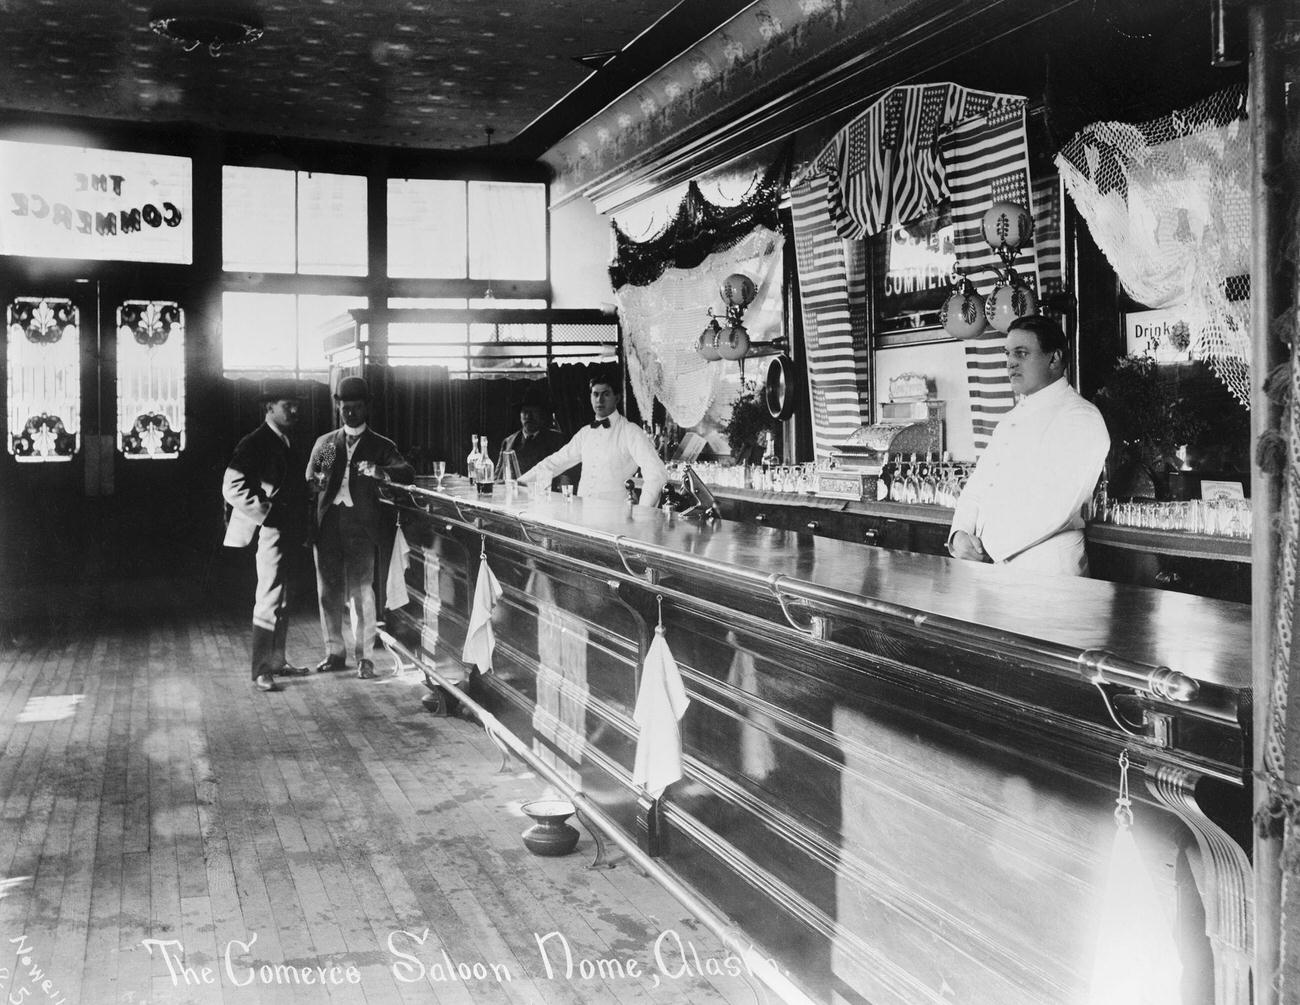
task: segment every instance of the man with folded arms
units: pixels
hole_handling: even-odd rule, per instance
[[[350,608],[358,678],[366,680],[376,679],[373,658],[377,619],[374,584],[377,555],[390,550],[398,520],[395,508],[380,501],[378,487],[382,482],[413,483],[414,471],[392,441],[368,428],[369,393],[365,379],[347,376],[340,381],[334,396],[343,426],[317,439],[305,472],[315,522],[313,538],[322,632],[327,655],[316,667],[317,672],[342,669],[347,665],[343,625],[343,610]]]
[[[290,664],[285,655],[287,628],[288,587],[293,560],[303,545],[307,520],[306,493],[298,476],[303,457],[291,435],[297,423],[300,394],[292,381],[275,380],[263,383],[260,397],[264,415],[263,423],[239,442],[223,476],[222,496],[230,508],[224,544],[231,547],[248,547],[256,537],[257,581],[253,611],[252,670],[253,684],[261,691],[278,691],[274,676],[307,674],[307,668]]]
[[[1082,508],[1091,496],[1109,449],[1109,436],[1098,409],[1075,392],[1065,378],[1066,336],[1056,321],[1034,314],[1011,323],[1006,344],[1009,379],[1020,400],[1002,417],[955,507],[948,543],[949,551],[956,558],[1005,566],[1012,571],[1086,577],[1088,568],[1084,545]]]
[[[625,498],[625,481],[640,469],[643,480],[640,505],[654,508],[668,479],[667,470],[648,436],[620,413],[621,397],[617,372],[599,371],[589,378],[590,396],[595,420],[579,430],[564,447],[544,458],[520,478],[520,483],[546,487],[555,475],[581,462],[582,472],[575,494],[581,498],[618,501]]]

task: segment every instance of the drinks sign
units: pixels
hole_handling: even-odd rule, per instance
[[[188,264],[192,263],[192,191],[190,158],[184,157],[0,140],[0,254],[69,259],[110,260]]]
[[[1129,355],[1140,355],[1151,356],[1158,363],[1185,362],[1191,360],[1189,325],[1177,307],[1128,312],[1123,316],[1126,334],[1126,350]]]

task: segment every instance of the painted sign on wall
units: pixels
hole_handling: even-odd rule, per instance
[[[14,141],[0,141],[0,254],[69,259],[110,260],[188,264],[192,263],[192,187],[190,158],[184,157]]]
[[[1129,311],[1124,316],[1127,353],[1131,355],[1144,355],[1153,357],[1158,363],[1186,362],[1192,358],[1190,329],[1183,312],[1176,308]]]

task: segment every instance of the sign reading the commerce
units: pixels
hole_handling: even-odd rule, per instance
[[[874,239],[872,244],[874,282],[873,301],[876,310],[878,331],[891,331],[938,326],[937,309],[947,296],[956,259],[953,225],[945,204],[937,211],[904,226],[895,227]]]
[[[192,263],[192,190],[190,158],[15,141],[0,141],[0,254],[69,259],[110,260],[188,264]]]

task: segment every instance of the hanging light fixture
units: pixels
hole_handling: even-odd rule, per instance
[[[1034,219],[1025,207],[1015,202],[998,201],[986,211],[981,222],[981,230],[986,241],[1002,261],[1003,268],[993,289],[986,297],[981,296],[967,277],[955,272],[952,291],[940,309],[940,324],[954,338],[968,340],[980,337],[988,326],[1004,334],[1016,319],[1038,312],[1038,299],[1034,289],[1015,272],[1012,265],[1021,248],[1031,240],[1034,230]]]
[[[719,348],[719,342],[722,332],[721,326],[710,307],[709,314],[710,320],[701,334],[697,342],[697,351],[702,358],[711,362],[721,359]]]
[[[954,273],[953,291],[940,307],[939,316],[940,324],[951,336],[960,340],[977,339],[987,327],[984,298],[977,292],[970,280],[960,273]]]
[[[742,321],[745,309],[754,300],[757,290],[754,280],[742,273],[734,273],[726,277],[720,287],[720,293],[725,305],[722,322],[712,307],[708,308],[709,322],[697,343],[697,350],[704,359],[711,361],[722,359],[730,361],[741,360],[749,353],[751,346],[748,332]]]
[[[191,7],[157,10],[150,15],[149,26],[156,34],[174,41],[188,53],[202,47],[215,59],[233,48],[254,42],[262,36],[264,27],[260,18],[252,10],[240,9],[230,3],[205,7]]]

